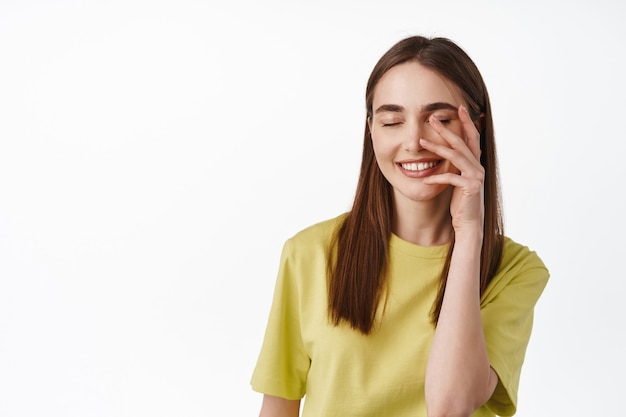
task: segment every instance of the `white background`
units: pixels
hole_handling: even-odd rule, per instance
[[[617,1],[318,1],[307,3],[271,1],[44,1],[0,0],[0,416],[257,416],[261,395],[250,390],[249,381],[260,347],[283,241],[302,228],[350,208],[359,168],[363,130],[365,82],[376,60],[395,42],[408,35],[446,36],[458,42],[479,65],[491,94],[499,153],[507,235],[537,251],[551,271],[551,280],[536,309],[536,322],[522,374],[518,417],[619,415],[624,391],[624,235],[623,168],[626,108],[624,3]]]

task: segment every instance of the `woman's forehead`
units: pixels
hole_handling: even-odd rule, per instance
[[[410,61],[393,67],[382,76],[375,88],[373,98],[373,104],[375,108],[382,104],[396,104],[405,107],[421,107],[432,102],[447,102],[456,106],[464,103],[463,97],[458,86],[441,74],[414,61]]]

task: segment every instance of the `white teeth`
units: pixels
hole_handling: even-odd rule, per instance
[[[401,166],[405,169],[411,171],[422,171],[433,167],[437,165],[439,161],[431,161],[433,162],[406,163],[402,163]]]

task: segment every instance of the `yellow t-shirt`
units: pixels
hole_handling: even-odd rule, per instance
[[[380,417],[426,416],[424,388],[425,370],[434,332],[429,313],[436,295],[439,277],[449,246],[421,247],[391,236],[389,258],[389,279],[384,312],[379,308],[377,326],[371,334],[366,336],[344,324],[336,327],[329,322],[327,307],[327,283],[326,262],[330,238],[343,216],[304,229],[284,244],[272,306],[262,347],[250,384],[255,391],[289,399],[300,399],[306,395],[302,417]],[[507,416],[515,414],[520,372],[531,331],[534,307],[548,280],[548,271],[535,253],[507,238],[505,245],[502,266],[481,299],[482,320],[491,365],[499,376],[499,383],[491,399],[471,416],[478,417],[500,415]]]

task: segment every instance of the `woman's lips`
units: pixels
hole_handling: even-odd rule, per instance
[[[431,175],[435,171],[437,167],[441,162],[441,160],[430,160],[426,161],[415,161],[401,162],[397,163],[403,173],[408,176],[413,178],[417,178],[426,176]]]

